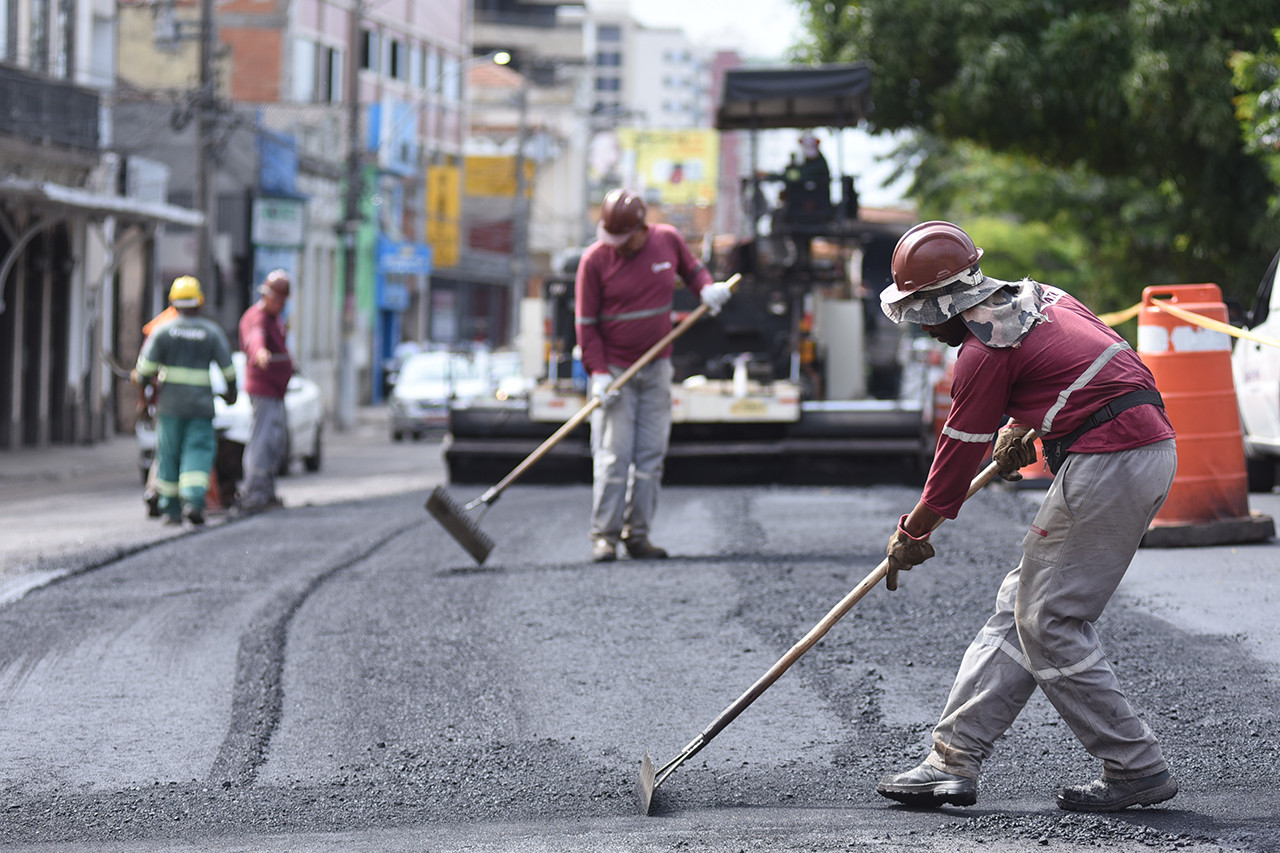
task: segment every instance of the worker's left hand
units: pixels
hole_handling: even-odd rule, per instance
[[[258,368],[264,369],[268,367],[271,363],[272,354],[265,346],[255,351],[253,361]]]
[[[927,537],[915,538],[906,533],[903,526],[906,519],[905,515],[899,522],[898,528],[889,541],[886,551],[888,566],[886,587],[892,591],[897,589],[897,575],[899,571],[907,571],[935,555],[934,549]]]
[[[709,313],[713,316],[717,315],[732,295],[732,290],[730,284],[726,282],[716,282],[703,287],[700,293],[701,302],[708,307]]]
[[[594,398],[600,398],[601,402],[600,409],[607,408],[618,396],[619,391],[608,392],[607,390],[613,379],[610,373],[592,373],[590,379],[590,395]]]
[[[1026,436],[1032,431],[1030,427],[1012,425],[1003,429],[998,433],[993,452],[993,460],[997,463],[999,476],[1006,481],[1015,482],[1023,479],[1020,469],[1035,462],[1038,456],[1032,439],[1027,441]]]

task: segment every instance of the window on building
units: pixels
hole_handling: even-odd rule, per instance
[[[616,92],[621,90],[620,78],[614,77],[598,77],[596,80],[596,91],[607,92]]]
[[[404,81],[409,79],[408,71],[409,67],[406,45],[402,41],[390,38],[388,46],[388,75],[394,79]]]
[[[408,79],[411,85],[419,89],[424,88],[424,59],[423,50],[420,45],[414,44],[409,49],[409,58]]]
[[[362,34],[360,60],[360,69],[365,70],[380,71],[380,45],[378,32],[366,30]]]
[[[30,28],[29,32],[31,61],[30,66],[31,70],[42,73],[47,73],[49,69],[49,51],[51,20],[50,0],[34,0],[30,7]]]
[[[323,48],[321,52],[322,58],[321,70],[324,83],[321,94],[321,100],[331,103],[336,103],[343,100],[343,78],[344,57],[342,51],[337,48]]]
[[[621,41],[622,36],[621,27],[617,25],[602,25],[597,28],[597,39],[602,42],[616,42]]]
[[[438,51],[432,48],[428,48],[426,59],[422,88],[437,93],[441,90],[441,82],[440,55]]]
[[[76,17],[72,0],[57,0],[55,27],[52,33],[51,73],[56,77],[63,79],[71,79],[74,74],[75,21]]]
[[[455,103],[461,100],[461,65],[458,57],[444,56],[442,60],[441,77],[441,96],[446,102]]]
[[[599,67],[621,67],[621,54],[615,50],[610,52],[597,52],[596,65]]]
[[[316,95],[315,76],[318,46],[310,40],[299,38],[294,41],[290,99],[299,102],[312,102]]]
[[[17,0],[0,0],[0,60],[4,61],[13,62],[16,56],[16,28],[15,24]]]
[[[342,101],[342,54],[340,50],[315,43],[307,39],[298,39],[294,42],[290,100],[308,103],[335,103]]]

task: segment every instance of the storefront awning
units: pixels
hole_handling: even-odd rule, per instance
[[[108,195],[48,182],[42,182],[12,178],[0,179],[0,198],[18,198],[40,205],[67,208],[103,217],[114,217],[119,219],[199,227],[205,222],[202,212],[166,203],[144,201],[133,197]]]

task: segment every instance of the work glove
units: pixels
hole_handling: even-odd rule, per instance
[[[733,292],[728,282],[717,282],[704,286],[700,292],[701,303],[707,306],[711,315],[715,316],[728,301]]]
[[[997,463],[999,476],[1006,481],[1015,482],[1023,479],[1020,469],[1035,462],[1037,458],[1037,453],[1033,439],[1028,440],[1026,435],[1032,431],[1029,427],[1013,425],[1001,430],[998,434],[993,451],[993,460]]]
[[[897,590],[897,575],[899,571],[906,571],[934,556],[935,552],[927,537],[916,538],[907,533],[904,526],[907,516],[903,515],[899,521],[897,529],[889,541],[886,551],[888,566],[886,578],[886,588],[892,591]]]
[[[601,399],[600,409],[606,409],[617,399],[619,392],[615,390],[611,392],[606,390],[614,378],[608,373],[592,373],[590,379],[590,384],[589,388],[591,397]]]

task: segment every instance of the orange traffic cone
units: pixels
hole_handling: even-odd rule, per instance
[[[1262,541],[1274,537],[1274,523],[1269,516],[1250,513],[1244,454],[1230,360],[1230,337],[1222,332],[1206,329],[1161,310],[1155,303],[1157,299],[1225,324],[1229,317],[1216,284],[1186,284],[1144,288],[1138,323],[1138,354],[1153,374],[1177,436],[1178,468],[1169,496],[1141,543],[1151,547],[1202,546]]]

